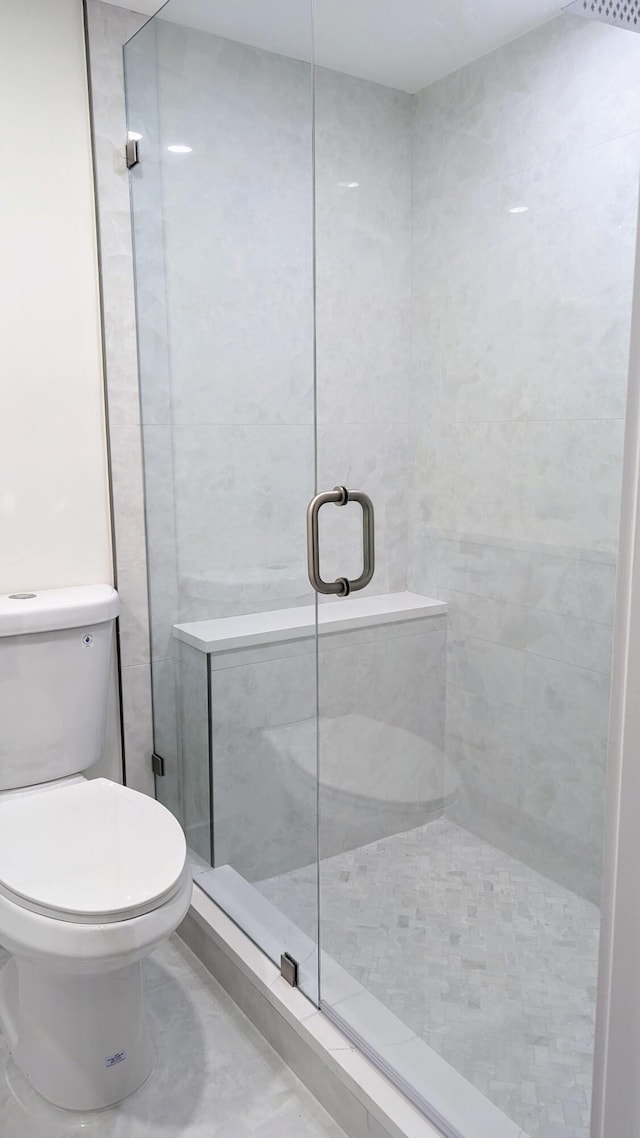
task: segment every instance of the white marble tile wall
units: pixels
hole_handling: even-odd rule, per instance
[[[194,619],[301,602],[310,595],[305,566],[304,511],[314,487],[312,144],[311,74],[308,65],[158,21],[156,29],[164,252],[170,343],[171,391],[163,422],[173,424],[179,618]],[[382,592],[406,586],[410,242],[410,98],[398,92],[320,70],[316,91],[318,413],[321,426],[318,447],[318,483],[349,482],[369,490],[378,505],[378,569],[372,589]],[[322,519],[326,573],[358,575],[361,542],[355,509]],[[178,139],[194,147],[187,156],[168,154],[165,147]]]
[[[183,820],[189,848],[206,862],[210,862],[211,846],[211,795],[209,761],[209,706],[207,686],[207,656],[185,644],[179,644],[178,659],[171,662],[176,670],[180,738],[183,805]]]
[[[308,65],[160,21],[155,28],[158,66],[158,143],[152,155],[161,176],[164,267],[169,342],[170,398],[154,415],[160,469],[173,462],[177,596],[162,625],[167,632],[176,619],[197,619],[299,603],[310,593],[305,571],[304,516],[314,478],[313,385],[311,73]],[[192,152],[181,156],[166,151],[175,142],[192,146]],[[142,389],[155,385],[155,372],[142,370]],[[150,260],[144,268],[154,278],[156,269]]]
[[[157,76],[158,59],[157,22],[149,22],[125,48],[125,61],[128,128],[139,134],[142,160],[131,174],[132,228],[135,252],[140,401],[144,462],[146,534],[149,563],[148,583],[152,669],[151,674],[154,714],[153,735],[155,749],[165,762],[165,774],[156,784],[158,797],[186,824],[183,704],[189,704],[191,687],[182,693],[181,682],[183,677],[171,632],[178,608],[178,546],[176,533],[175,454],[172,413],[170,339],[165,260],[162,167],[160,161],[160,118]],[[186,749],[193,752],[192,739]]]
[[[122,44],[139,29],[145,17],[97,0],[89,0],[87,8],[97,204],[102,285],[103,319],[116,571],[116,582],[121,602],[119,625],[125,770],[128,784],[147,793],[154,794],[150,760],[152,744],[151,685],[140,416],[128,176],[124,155],[126,125],[122,57]]]
[[[343,483],[368,492],[376,507],[376,573],[368,592],[383,593],[406,589],[409,432],[411,236],[411,95],[331,71],[319,69],[316,74],[316,315],[318,446],[318,485],[321,490]],[[323,562],[327,578],[359,576],[362,562],[359,507],[322,511]]]
[[[177,583],[171,434],[166,305],[165,301],[161,187],[157,162],[157,107],[155,77],[155,27],[149,24],[129,48],[128,95],[131,117],[130,128],[142,132],[144,161],[136,172],[136,226],[132,235],[128,171],[123,157],[127,128],[122,46],[145,24],[145,16],[96,0],[89,0],[87,8],[104,318],[104,333],[117,575],[122,611],[120,620],[122,705],[127,783],[152,795],[155,787],[150,763],[154,742],[152,699],[155,706],[155,746],[166,759],[166,776],[158,785],[158,796],[182,818],[181,692],[170,630],[177,604]],[[156,555],[148,584],[143,463],[144,446],[146,478],[152,478],[153,492],[147,496],[146,524],[148,537]],[[137,274],[135,298],[132,236],[143,270]],[[154,382],[139,386],[139,369]],[[135,316],[136,301],[139,315],[137,340]]]
[[[149,562],[156,748],[165,760],[166,776],[157,784],[163,798],[185,822],[193,847],[205,857],[209,848],[207,710],[198,669],[176,654],[171,628],[177,620],[224,615],[295,603],[309,594],[304,565],[304,511],[313,491],[311,98],[309,67],[156,20],[127,49],[129,125],[142,134],[142,161],[132,177]],[[175,155],[166,148],[179,142],[193,147],[188,155]]]
[[[309,65],[158,21],[129,46],[129,125],[143,133],[143,160],[132,176],[140,351],[157,747],[176,776],[169,802],[186,813],[193,775],[185,760],[195,747],[184,714],[181,678],[194,676],[176,661],[170,633],[173,622],[308,603],[312,595],[306,576],[305,509],[314,491],[312,90]],[[378,567],[372,592],[406,587],[410,242],[410,97],[327,71],[317,75],[318,281],[318,483],[325,486],[341,482],[367,489],[377,503]],[[332,576],[360,574],[361,533],[358,507],[323,517],[324,571]],[[176,141],[193,147],[187,156],[166,151]],[[296,699],[303,705],[305,682],[297,675]]]
[[[304,510],[314,487],[312,296],[311,74],[307,65],[161,23],[150,24],[127,49],[129,126],[142,134],[142,162],[133,175],[141,391],[136,372],[128,187],[121,145],[126,131],[121,47],[143,22],[134,14],[90,0],[91,61],[104,270],[105,318],[119,575],[123,597],[123,692],[130,778],[147,789],[151,748],[149,638],[140,456],[140,422],[144,441],[156,745],[167,761],[168,776],[158,788],[179,815],[189,796],[181,775],[185,725],[181,676],[192,675],[175,657],[170,628],[175,621],[287,605],[310,598],[304,559]],[[319,421],[318,476],[322,486],[341,481],[368,489],[378,507],[378,592],[406,586],[409,353],[410,97],[327,71],[317,75]],[[326,572],[358,574],[360,535],[358,510],[349,508],[323,520]],[[177,140],[194,146],[190,156],[169,155],[165,147]]]
[[[446,667],[446,634],[443,617],[413,621],[410,628],[392,625],[323,637],[319,652],[320,712],[320,840],[326,856],[424,822],[431,813],[441,810],[445,793],[444,722]],[[296,643],[295,654],[286,654],[287,644],[276,659],[270,648],[246,650],[248,664],[239,663],[212,671],[211,682],[215,864],[229,864],[251,882],[316,861],[316,665],[313,639]],[[377,723],[410,731],[413,743],[424,747],[424,767],[431,763],[431,783],[426,794],[424,771],[419,765],[404,800],[389,811],[386,802],[375,799],[379,770],[393,762],[393,755],[372,749],[369,725]],[[339,796],[340,820],[333,799],[332,756],[323,749],[324,724],[341,717],[350,735],[348,750],[351,764],[359,764],[364,774],[357,794],[345,789]],[[284,733],[273,730],[303,724],[290,746],[284,745]],[[424,799],[423,813],[416,819],[414,806]]]
[[[617,30],[564,16],[412,97],[328,71],[317,74],[316,163],[317,192],[318,484],[359,483],[376,500],[379,542],[375,592],[409,587],[450,601],[447,745],[464,779],[458,819],[593,897],[596,888],[626,369],[639,156],[640,98],[636,76],[640,40]],[[144,308],[142,411],[147,478],[158,742],[178,772],[185,723],[170,628],[175,620],[298,604],[309,597],[304,560],[303,508],[313,489],[311,246],[311,100],[307,65],[157,22],[141,49],[129,103],[145,136],[144,160],[135,177],[139,304]],[[128,615],[123,621],[124,704],[129,766],[143,782],[151,739],[139,444],[126,183],[120,143],[124,124],[120,47],[139,17],[90,0],[91,34],[119,577]],[[359,570],[359,511],[323,511],[326,576]],[[180,811],[185,790],[176,775],[167,798]],[[177,141],[194,146],[190,155],[172,155],[162,148]]]
[[[418,93],[414,105],[414,196],[412,348],[412,482],[410,518],[409,587],[449,601],[447,748],[463,781],[455,815],[463,824],[573,888],[598,898],[616,549],[640,158],[640,38],[565,15]]]

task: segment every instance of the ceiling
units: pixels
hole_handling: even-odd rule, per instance
[[[315,59],[319,65],[413,93],[556,16],[566,4],[566,0],[315,0]],[[310,59],[312,0],[168,0],[162,14],[162,18],[295,58]],[[107,0],[151,15],[161,7],[157,0]]]

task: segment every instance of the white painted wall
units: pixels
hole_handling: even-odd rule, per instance
[[[0,181],[0,592],[113,581],[100,333],[100,319],[88,99],[81,0],[0,0],[0,103],[3,129]],[[104,757],[91,773],[121,778],[119,713],[114,659]]]
[[[87,91],[81,0],[0,0],[0,100],[3,128],[0,173],[0,592],[112,581],[95,226]]]

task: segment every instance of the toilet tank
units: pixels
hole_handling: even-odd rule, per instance
[[[0,595],[0,790],[31,786],[81,772],[100,759],[104,740],[113,622],[118,612],[118,595],[110,585],[97,585]]]

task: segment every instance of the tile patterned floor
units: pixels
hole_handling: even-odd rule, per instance
[[[442,819],[324,861],[321,866],[322,948],[526,1131],[530,1138],[588,1138],[599,923],[598,908],[452,823]],[[313,936],[314,877],[303,869],[257,885],[258,889],[308,933]]]
[[[81,1116],[55,1109],[34,1093],[13,1065],[0,1032],[0,1133],[3,1138],[73,1138],[76,1134],[94,1138],[244,1138],[345,1138],[341,1130],[176,936],[145,963],[148,1008],[157,1043],[157,1067],[144,1087],[118,1108]]]

